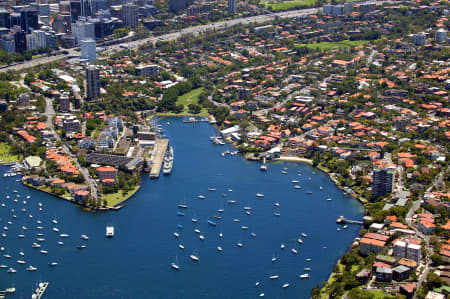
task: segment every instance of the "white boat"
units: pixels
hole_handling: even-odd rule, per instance
[[[291,250],[293,254],[297,254],[298,253],[297,250],[293,249],[291,249]]]
[[[243,230],[247,230],[249,228],[246,226],[241,226],[242,231]]]
[[[43,242],[46,240],[43,238],[37,238],[37,241],[39,242]]]
[[[184,209],[188,208],[188,206],[184,204],[179,204],[178,207]]]
[[[4,233],[2,233],[2,237],[5,238],[8,236]]]
[[[9,268],[7,272],[10,273],[16,273],[17,271],[13,268]]]
[[[32,247],[33,248],[39,248],[42,246],[40,244],[33,242]]]
[[[199,229],[194,229],[194,232],[198,234],[201,232]]]
[[[70,236],[69,234],[60,234],[59,236],[62,238],[66,238]]]
[[[300,244],[303,244],[303,242],[300,238],[298,240],[297,238],[297,242]]]
[[[244,212],[248,215],[251,215],[251,212],[249,211]]]
[[[43,254],[48,254],[48,251],[46,250],[40,250],[40,253]]]
[[[179,236],[180,235],[176,232],[174,232],[173,234],[177,239]]]
[[[332,201],[332,198],[327,198],[327,201]]]
[[[27,227],[25,226],[20,227],[23,229],[21,230],[27,230]]]
[[[219,237],[222,238],[223,238],[223,234],[221,233],[219,233]]]
[[[179,270],[181,268],[175,263],[171,263],[171,267],[176,270]]]
[[[280,213],[276,212],[274,212],[273,215],[277,217],[280,217],[282,215]]]
[[[246,206],[242,209],[247,210],[252,210],[252,208],[248,206]]]
[[[224,211],[224,209],[218,209],[219,214],[220,213],[223,213]]]
[[[30,199],[30,196],[29,195],[25,198]]]
[[[257,193],[256,196],[261,198],[264,197],[264,194],[260,193]]]
[[[178,247],[183,250],[184,250],[185,246],[184,248],[184,245],[180,244],[179,245]]]
[[[340,231],[342,230],[339,228],[337,228],[338,233]]]
[[[312,277],[307,273],[300,275],[301,280],[302,279],[306,279]]]
[[[259,296],[260,297],[264,297],[266,295],[264,293],[260,293]]]
[[[304,237],[307,237],[308,235],[304,233],[300,234]]]
[[[195,218],[192,218],[192,222],[196,223],[197,222],[199,221]]]
[[[311,271],[311,268],[304,268],[304,271]]]
[[[51,229],[55,232],[59,232],[59,229],[56,227],[55,227]]]
[[[297,180],[292,180],[291,183],[299,183],[299,181]]]
[[[286,174],[287,174],[287,171],[283,170],[282,169],[281,173]]]
[[[240,222],[240,219],[234,218],[236,219],[233,219],[234,222]]]
[[[198,198],[201,199],[205,199],[206,197],[202,195],[198,195]]]
[[[255,284],[255,286],[259,286],[260,284],[261,283],[257,281]]]
[[[57,224],[58,223],[56,219],[54,219],[51,221],[55,224]]]
[[[23,260],[17,260],[17,263],[20,264],[25,264],[27,263]]]
[[[274,205],[278,207],[280,206],[280,205],[277,201]]]
[[[7,254],[6,254],[2,256],[4,256],[4,258],[11,258],[11,255]]]
[[[205,237],[203,235],[199,235],[199,239],[202,240],[204,240]]]
[[[28,271],[36,271],[37,269],[37,268],[30,265],[31,266],[29,266],[25,269]]]
[[[87,235],[83,234],[82,236],[81,234],[81,239],[86,240],[88,240],[89,239]]]
[[[232,189],[229,189],[226,191],[231,192],[232,192]]]
[[[42,203],[40,202],[37,204],[41,207],[42,207]]]
[[[283,244],[281,244],[280,248],[283,250],[285,247],[285,245]]]
[[[112,226],[107,226],[106,229],[106,237],[113,237],[114,235],[114,227]]]
[[[342,228],[347,229],[348,227],[348,225],[344,225],[344,227]]]
[[[301,186],[297,185],[295,185],[294,188],[297,189],[301,189]]]
[[[269,277],[269,279],[274,280],[275,279],[279,279],[279,275],[273,275]]]
[[[0,251],[4,252],[3,251],[6,249],[4,247],[0,247]]]
[[[208,191],[216,191],[216,188],[208,188]]]
[[[63,244],[64,246],[64,242],[60,241],[58,241],[57,244],[62,246]]]
[[[58,265],[58,262],[49,262],[48,265],[53,267]]]
[[[252,237],[256,237],[256,235],[253,231],[251,234]]]
[[[193,261],[198,262],[199,260],[199,259],[196,255],[192,254],[191,253],[190,257]]]
[[[26,236],[23,234],[19,234],[18,237],[20,238],[24,238]]]
[[[217,249],[220,253],[223,249],[221,248],[223,247],[218,246]]]
[[[276,257],[272,257],[272,260],[270,261],[274,262],[278,259]]]
[[[283,284],[282,288],[288,288],[290,284],[288,283],[284,283],[286,284]]]
[[[311,260],[313,259],[309,258],[304,259],[308,262],[313,261]]]
[[[233,204],[237,202],[234,200],[228,200],[227,203],[229,204]]]
[[[23,251],[20,251],[19,254],[20,256],[24,256],[24,255]]]
[[[8,266],[6,265],[1,264],[0,267],[1,268],[8,268]]]
[[[243,244],[239,242],[237,244],[238,247],[243,247]]]
[[[0,205],[3,207],[7,206],[3,203]]]
[[[85,245],[79,245],[78,244],[77,249],[81,249],[79,250],[84,249],[88,247]]]
[[[37,226],[37,229],[41,230],[45,228],[41,226]]]

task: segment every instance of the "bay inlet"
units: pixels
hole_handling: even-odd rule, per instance
[[[352,219],[361,219],[363,210],[360,204],[337,188],[327,175],[305,163],[277,161],[269,163],[267,172],[259,171],[260,163],[246,161],[241,155],[221,156],[222,151],[233,150],[229,145],[220,146],[211,144],[209,137],[218,133],[207,123],[183,123],[181,118],[169,118],[160,120],[174,150],[174,166],[170,175],[151,180],[144,176],[142,187],[125,205],[121,210],[101,213],[88,213],[67,202],[24,186],[14,178],[1,178],[3,186],[0,192],[0,202],[6,205],[0,208],[0,227],[8,226],[7,238],[0,238],[1,245],[13,258],[7,259],[0,255],[0,263],[14,267],[18,273],[10,274],[4,269],[0,270],[0,288],[15,287],[17,292],[8,298],[29,297],[39,281],[51,282],[45,294],[45,298],[254,298],[263,292],[267,298],[309,298],[311,288],[327,279],[339,257],[347,250],[361,227],[352,225],[338,232],[335,221],[340,214]],[[45,241],[41,244],[49,254],[42,254],[32,246],[38,232],[36,221],[41,220]],[[105,227],[110,224],[115,226],[115,237],[105,238]],[[57,244],[60,232],[71,235],[64,239],[64,245]],[[21,250],[24,254],[25,266],[16,264]],[[306,273],[304,268],[311,268],[309,279],[300,279],[299,275]],[[58,220],[59,233],[52,232],[53,218]],[[38,271],[26,272],[27,265],[37,267]],[[48,267],[49,261],[58,261],[58,267]],[[82,233],[90,236],[88,241],[80,240]],[[178,272],[170,267],[175,261],[179,267]],[[200,259],[197,263],[189,257],[193,254]],[[21,197],[16,203],[12,200],[18,193]],[[86,244],[84,251],[76,248],[81,244]],[[179,203],[188,206],[180,210]],[[271,281],[270,276],[280,276]],[[26,203],[21,201],[29,195]],[[256,197],[259,192],[265,197]],[[39,212],[39,201],[43,207]],[[176,215],[181,211],[185,216]],[[207,224],[212,220],[216,225]]]

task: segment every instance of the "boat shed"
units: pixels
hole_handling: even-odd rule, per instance
[[[229,138],[234,133],[238,133],[240,131],[240,127],[237,125],[234,126],[220,131],[221,136],[225,138]]]

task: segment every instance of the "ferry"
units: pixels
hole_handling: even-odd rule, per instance
[[[114,227],[112,226],[107,226],[106,229],[106,237],[113,237],[114,235]]]

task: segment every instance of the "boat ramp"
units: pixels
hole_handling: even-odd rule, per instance
[[[166,153],[169,141],[168,139],[162,139],[158,138],[156,141],[156,146],[155,151],[152,158],[152,165],[150,173],[150,178],[155,178],[155,179],[159,177],[164,159],[164,157]]]

